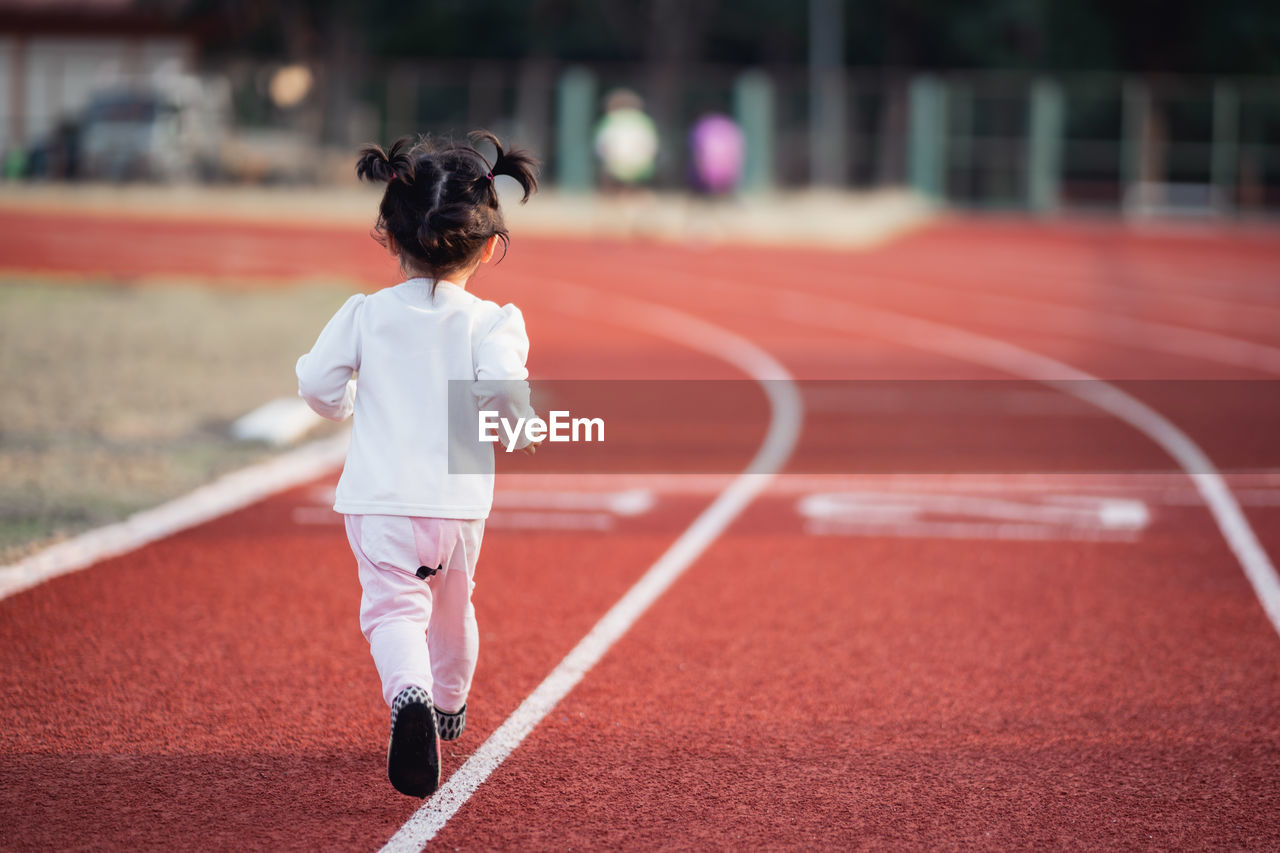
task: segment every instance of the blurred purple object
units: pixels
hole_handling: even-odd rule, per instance
[[[745,145],[742,132],[730,117],[720,114],[707,114],[695,123],[690,135],[694,181],[698,188],[711,193],[722,193],[732,191],[736,186],[741,176],[745,155]]]

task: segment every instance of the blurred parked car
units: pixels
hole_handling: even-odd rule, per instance
[[[219,149],[226,132],[226,117],[217,97],[195,80],[163,87],[105,90],[91,98],[82,116],[80,131],[80,170],[86,178],[104,180],[146,180],[167,181],[217,177],[219,170]]]
[[[332,154],[318,145],[313,131],[270,123],[236,128],[232,117],[231,90],[227,78],[215,75],[199,76],[182,74],[107,87],[91,95],[83,109],[63,117],[52,131],[30,147],[8,151],[1,166],[7,176],[37,179],[70,180],[184,182],[189,181],[270,184],[311,184],[331,174]]]
[[[113,92],[99,95],[90,102],[83,118],[82,147],[84,170],[87,177],[117,181],[144,178],[160,180],[172,179],[187,171],[184,156],[178,145],[179,108],[158,94],[145,92]]]

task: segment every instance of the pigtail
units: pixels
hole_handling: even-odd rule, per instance
[[[361,180],[391,183],[397,179],[411,184],[415,173],[413,153],[414,141],[409,137],[401,137],[387,151],[376,145],[367,145],[360,150],[356,165],[356,174]]]
[[[498,138],[490,131],[475,131],[469,135],[473,142],[487,142],[495,148],[496,157],[489,169],[489,173],[479,179],[492,182],[493,177],[499,175],[507,175],[515,179],[523,189],[522,203],[526,202],[538,187],[537,172],[538,162],[529,152],[523,149],[514,148],[508,152],[504,151]]]
[[[525,150],[504,151],[497,137],[485,130],[471,134],[472,141],[492,144],[497,154],[492,164],[472,145],[438,145],[425,138],[418,142],[407,137],[399,139],[387,151],[373,144],[360,149],[355,171],[362,180],[386,182],[373,237],[385,246],[394,246],[405,268],[439,279],[473,264],[487,241],[497,236],[505,251],[510,242],[493,179],[498,175],[509,175],[523,187],[523,203],[538,189],[537,160]]]

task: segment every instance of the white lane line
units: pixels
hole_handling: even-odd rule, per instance
[[[956,383],[951,382],[853,381],[805,382],[802,387],[807,412],[857,415],[934,416],[945,418],[959,414],[982,416],[997,414],[1004,417],[1041,417],[1107,419],[1107,415],[1074,399],[1065,397],[1054,390],[1037,386],[1017,387],[1019,383],[1004,380],[994,383],[975,382],[962,393],[958,393]],[[945,386],[950,393],[941,393]]]
[[[1197,490],[1244,571],[1274,629],[1280,633],[1280,578],[1226,482],[1200,447],[1169,420],[1144,403],[1108,382],[1067,364],[1001,340],[947,325],[840,299],[769,289],[773,314],[803,324],[844,330],[858,328],[866,335],[894,340],[912,347],[935,352],[1049,385],[1103,409],[1146,435],[1178,462]],[[739,291],[747,285],[734,282]]]
[[[135,550],[147,544],[241,508],[288,488],[329,473],[339,466],[345,457],[349,436],[345,434],[311,443],[264,463],[231,473],[182,497],[136,514],[122,522],[90,531],[53,546],[11,565],[0,567],[0,600],[57,576],[84,569],[108,558]]]
[[[1197,328],[1137,318],[1091,308],[1087,310],[1044,300],[981,292],[965,291],[966,311],[977,308],[976,317],[984,322],[1076,337],[1100,338],[1126,347],[1152,350],[1182,356],[1192,356],[1228,365],[1280,375],[1280,348]],[[858,279],[882,282],[900,291],[907,290],[925,295],[949,292],[944,287],[904,277],[876,274]],[[839,275],[834,270],[823,269],[829,275]]]
[[[1259,507],[1280,507],[1280,489],[1242,489],[1236,486],[1232,491],[1241,505]],[[1171,489],[1166,491],[1161,497],[1166,504],[1171,506],[1200,505],[1201,501],[1198,494],[1193,491],[1175,490]]]
[[[775,315],[799,324],[848,331],[850,327],[861,328],[863,335],[886,338],[915,348],[936,352],[1048,385],[1108,412],[1149,437],[1179,464],[1203,501],[1242,568],[1275,631],[1280,632],[1280,577],[1224,478],[1200,447],[1165,417],[1136,398],[1100,378],[1065,363],[1005,341],[943,323],[869,306],[855,301],[761,286],[707,276],[694,276],[663,269],[664,278],[694,280],[704,290],[713,283],[739,294],[746,290],[754,290]],[[839,275],[815,266],[810,272],[827,275]]]
[[[633,488],[621,491],[601,492],[544,490],[532,491],[520,491],[500,489],[495,493],[493,505],[495,509],[505,509],[522,508],[552,510],[598,510],[621,516],[632,516],[644,514],[654,507],[656,502],[652,490]]]
[[[1017,499],[981,495],[866,491],[815,493],[800,499],[795,511],[805,520],[805,532],[821,535],[865,536],[895,536],[913,538],[976,538],[1034,540],[1138,541],[1138,533],[1149,525],[1151,516],[1146,504],[1136,499],[1083,495],[1039,495]]]
[[[767,435],[753,460],[689,526],[509,717],[383,847],[384,851],[421,851],[499,765],[629,629],[769,483],[790,456],[799,434],[803,409],[792,375],[775,359],[752,342],[729,331],[674,309],[556,282],[552,286],[566,297],[556,310],[632,327],[727,361],[760,383],[770,402],[771,414]]]
[[[1073,527],[1085,526],[1121,529],[1141,529],[1149,523],[1150,517],[1145,505],[1140,501],[1083,495],[1069,496],[1047,495],[1028,500],[976,495],[862,491],[820,493],[807,496],[797,503],[797,510],[803,515],[813,518],[851,520],[884,518],[891,521],[914,520],[927,516],[970,517]]]
[[[322,423],[324,419],[311,410],[305,400],[294,396],[277,398],[266,403],[239,418],[231,425],[230,432],[233,438],[243,441],[260,441],[275,447],[283,447],[291,444]]]
[[[518,478],[510,478],[529,488],[521,490],[507,488],[500,477],[492,505],[493,509],[596,510],[626,517],[645,514],[657,505],[654,488],[647,484],[636,485],[636,477],[645,478],[653,475],[580,473],[568,474],[543,474],[521,473]],[[330,512],[335,500],[335,487],[327,486],[312,490],[308,497],[317,505]],[[719,492],[731,481],[733,474],[714,475],[716,486],[705,485],[705,491]],[[658,475],[663,483],[673,479],[682,481],[688,475]]]
[[[506,529],[607,532],[615,527],[614,516],[607,512],[587,512],[565,511],[548,512],[495,510],[491,512],[486,521],[486,529]]]
[[[1215,312],[1231,311],[1246,315],[1262,310],[1264,318],[1277,311],[1277,303],[1280,299],[1280,287],[1258,281],[1253,283],[1221,278],[1216,279],[1191,271],[1166,267],[1158,269],[1147,263],[1141,269],[1123,272],[1125,290],[1141,297],[1155,297],[1162,301],[1181,302],[1191,310]],[[1069,269],[1055,269],[1051,264],[1047,269],[1043,257],[1037,259],[1034,255],[1025,261],[998,263],[991,259],[981,261],[981,268],[991,270],[993,274],[1018,278],[1037,290],[1063,294],[1062,287],[1079,288],[1088,281]],[[1193,289],[1173,287],[1178,280],[1195,285]],[[1259,322],[1256,327],[1264,331],[1266,326]],[[1098,274],[1095,264],[1094,275]]]
[[[291,520],[296,524],[302,526],[344,526],[344,516],[334,511],[331,506],[296,506],[291,512]]]
[[[487,528],[542,530],[583,530],[603,532],[614,529],[616,518],[634,517],[649,512],[657,503],[650,489],[632,488],[619,491],[497,491],[486,524]],[[340,526],[344,517],[330,508],[333,502],[332,489],[317,489],[313,497],[329,495],[322,505],[294,507],[291,514],[292,521],[299,526]]]
[[[1141,498],[1149,504],[1203,506],[1203,500],[1180,468],[1172,467],[1166,472],[1124,472],[1122,478],[1115,473],[897,473],[859,474],[851,473],[807,474],[789,473],[770,484],[769,495],[774,497],[802,495],[833,490],[905,491],[1039,494],[1050,493],[1059,495],[1104,493]],[[562,489],[595,490],[602,494],[611,489],[634,489],[661,496],[700,497],[718,494],[734,479],[731,474],[660,474],[642,473],[620,474],[520,474],[521,487],[551,493]],[[1266,507],[1280,505],[1280,470],[1269,469],[1261,471],[1223,473],[1240,505]],[[494,507],[498,509],[498,491]]]
[[[1002,541],[1038,542],[1061,541],[1090,542],[1135,543],[1140,540],[1135,531],[1076,528],[1064,528],[1048,525],[1010,523],[948,522],[869,523],[845,521],[809,520],[804,523],[803,529],[808,534],[817,536]]]

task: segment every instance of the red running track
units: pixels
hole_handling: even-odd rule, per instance
[[[1133,538],[1094,541],[815,535],[797,510],[799,498],[826,485],[784,477],[721,536],[453,817],[433,843],[442,848],[1046,847],[1275,848],[1280,842],[1280,641],[1209,513],[1173,474],[1147,479],[1120,475],[1009,480],[1008,488],[1110,494],[1147,501],[1152,521]],[[381,764],[387,717],[356,621],[357,586],[339,524],[323,523],[326,479],[0,602],[0,681],[5,699],[0,758],[0,844],[8,848],[371,849],[383,844],[418,806],[386,785]],[[801,378],[993,378],[996,373],[875,334],[779,316],[769,292],[819,296],[941,321],[1007,340],[1108,378],[1263,378],[1270,375],[1210,349],[1160,347],[1158,322],[1271,348],[1280,327],[1258,321],[1280,306],[1280,244],[1271,233],[1136,233],[1113,227],[947,221],[871,252],[843,253],[522,240],[475,288],[485,296],[522,305],[531,330],[535,376],[566,378],[735,377],[733,367],[623,327],[596,328],[564,313],[562,281],[668,304],[751,338]],[[651,512],[618,519],[610,533],[490,528],[477,582],[482,648],[469,733],[447,753],[446,773],[465,760],[685,527],[715,493],[665,480]],[[225,282],[342,276],[368,288],[391,281],[385,257],[359,232],[0,215],[0,257],[5,267],[129,279],[182,273]],[[1275,476],[1232,477],[1251,525],[1274,560],[1280,549]],[[1180,425],[1212,455],[1228,452],[1238,435],[1191,419]],[[69,228],[96,251],[66,259],[53,235]],[[1098,417],[1078,427],[1101,434],[1118,427]],[[1010,435],[1030,424],[1010,415]],[[858,488],[833,476],[830,489]]]

